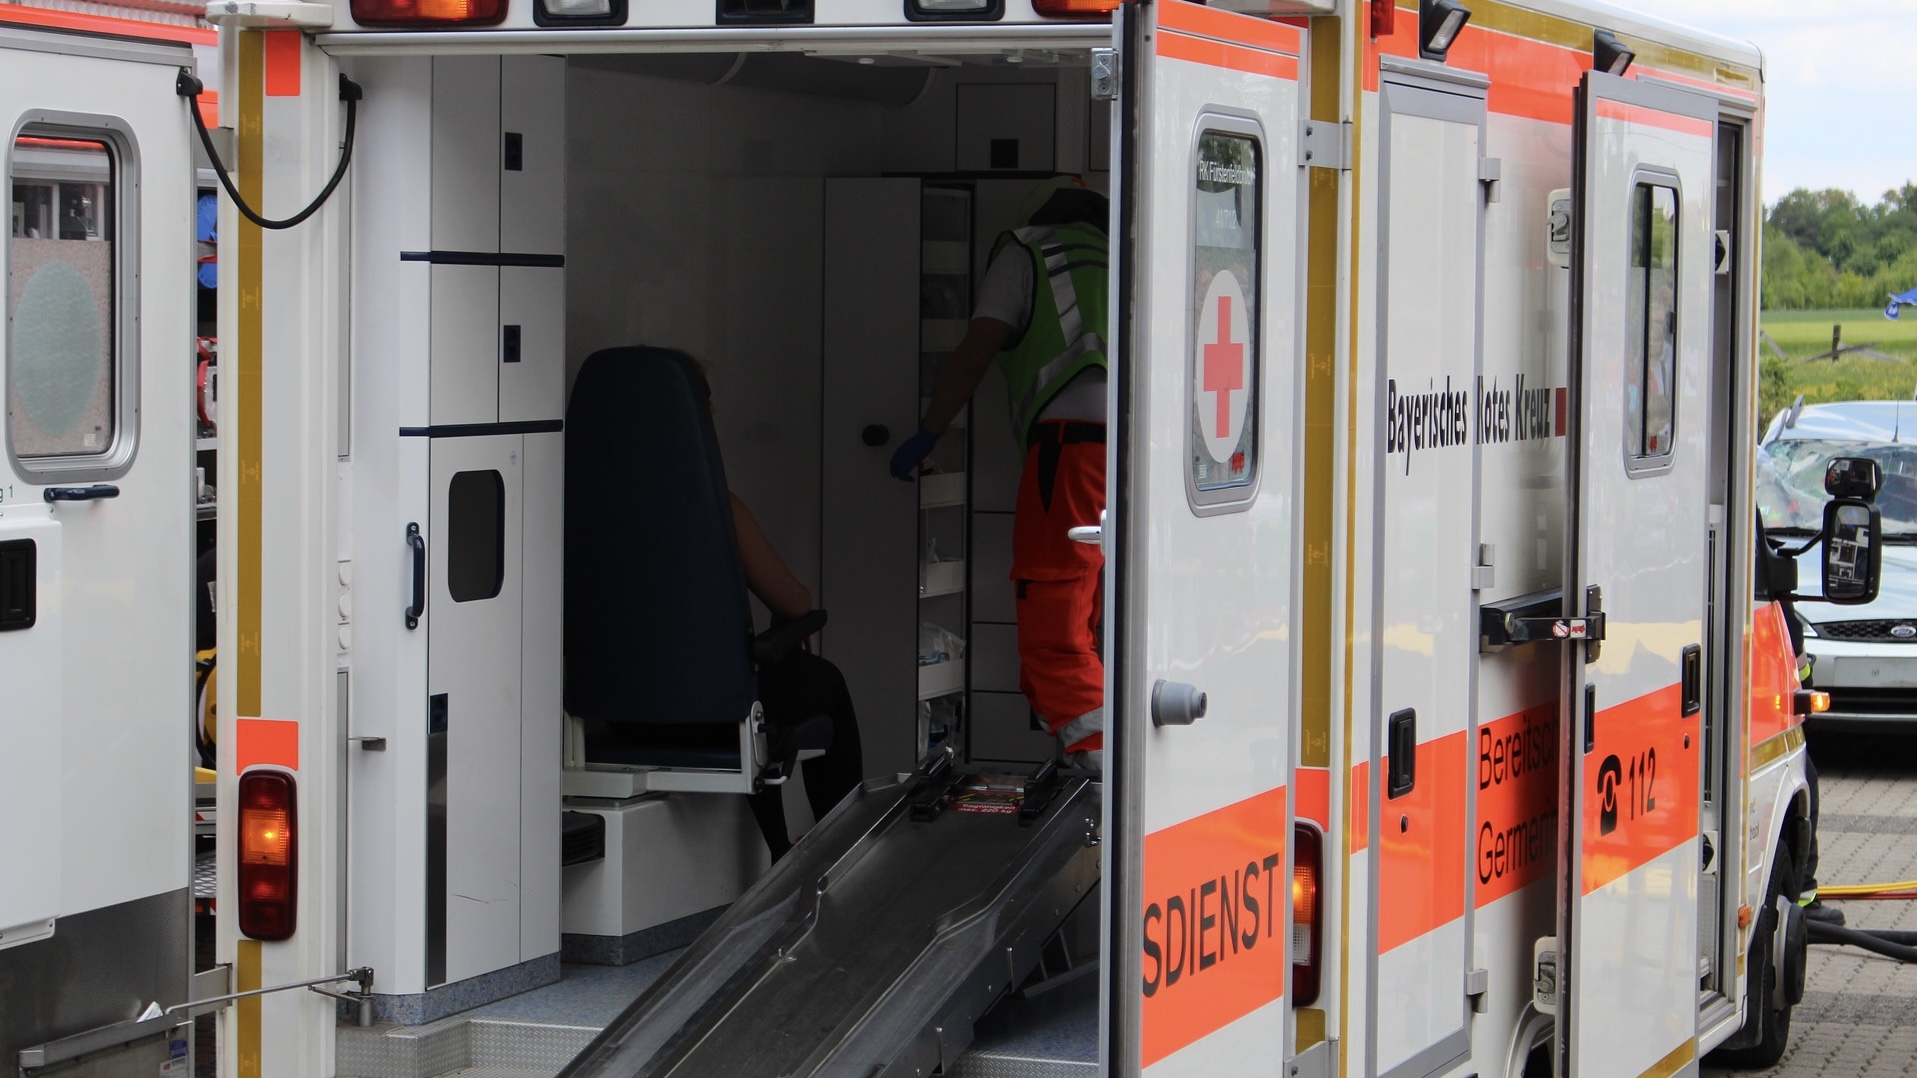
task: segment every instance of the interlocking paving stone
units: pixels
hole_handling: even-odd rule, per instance
[[[1817,945],[1809,951],[1806,997],[1794,1012],[1789,1046],[1779,1066],[1757,1074],[1770,1078],[1917,1078],[1917,965],[1907,965],[1853,948]],[[1819,879],[1823,885],[1894,882],[1917,879],[1917,722],[1912,733],[1814,735],[1810,747],[1820,772]],[[1917,901],[1831,901],[1845,913],[1850,927],[1917,930]],[[1708,1065],[1701,1072],[1708,1078],[1721,1078],[1744,1073]]]

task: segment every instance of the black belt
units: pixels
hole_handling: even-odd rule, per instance
[[[1039,452],[1037,476],[1042,507],[1049,513],[1062,447],[1069,444],[1105,444],[1107,424],[1074,420],[1043,420],[1034,424],[1029,437],[1030,446]]]
[[[1075,420],[1041,420],[1034,423],[1029,436],[1029,444],[1035,446],[1043,444],[1054,445],[1090,443],[1104,444],[1107,440],[1107,424]]]

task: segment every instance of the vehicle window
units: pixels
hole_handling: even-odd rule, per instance
[[[116,154],[111,143],[28,126],[14,139],[10,154],[11,226],[7,249],[6,405],[9,446],[15,458],[57,467],[57,458],[96,458],[115,450],[119,373],[117,369]]]
[[[1757,459],[1757,503],[1767,528],[1810,534],[1822,528],[1824,503],[1828,500],[1823,484],[1825,472],[1831,460],[1839,456],[1866,457],[1878,462],[1884,473],[1883,486],[1876,499],[1886,536],[1917,536],[1917,445],[1860,439],[1855,441],[1813,438],[1779,439],[1764,446]]]
[[[501,473],[495,470],[457,472],[449,483],[447,531],[448,536],[447,575],[449,594],[456,603],[490,599],[500,594],[504,575],[504,551],[505,489]]]
[[[1191,489],[1198,504],[1238,500],[1255,479],[1257,463],[1258,313],[1260,254],[1261,146],[1254,136],[1207,130],[1198,141],[1195,172],[1191,306],[1193,403],[1188,430]]]
[[[1632,217],[1631,259],[1627,284],[1626,397],[1625,441],[1628,456],[1639,462],[1658,465],[1672,453],[1675,433],[1676,369],[1676,283],[1677,192],[1668,186],[1640,182],[1635,188]]]

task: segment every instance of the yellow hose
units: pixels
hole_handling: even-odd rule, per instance
[[[1891,891],[1899,891],[1917,889],[1917,879],[1886,883],[1822,886],[1818,886],[1818,894],[1822,897],[1853,897],[1870,895]]]

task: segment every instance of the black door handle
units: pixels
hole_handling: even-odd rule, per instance
[[[1387,799],[1395,799],[1409,793],[1415,787],[1417,734],[1415,709],[1402,709],[1390,715],[1387,726]]]
[[[863,428],[860,438],[865,446],[875,448],[886,445],[892,438],[888,427],[881,424],[870,424]]]
[[[61,487],[49,487],[44,489],[43,495],[46,502],[51,503],[63,501],[89,501],[115,498],[119,496],[121,490],[114,484],[94,484],[89,486]]]
[[[424,540],[417,523],[413,522],[407,527],[407,539],[412,551],[412,586],[411,605],[404,611],[407,629],[416,629],[426,607],[426,549]]]

